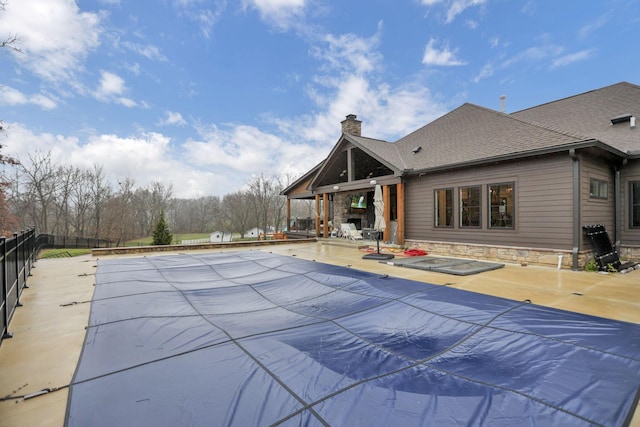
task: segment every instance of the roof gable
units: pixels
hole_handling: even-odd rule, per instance
[[[403,169],[392,161],[399,160],[394,146],[386,141],[347,134],[343,134],[326,159],[311,182],[310,187],[314,189],[322,186],[358,181],[381,176],[398,175],[402,174]],[[351,161],[347,151],[352,150],[351,156],[360,156],[359,160]]]

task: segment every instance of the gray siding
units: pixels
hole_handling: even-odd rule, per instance
[[[616,240],[615,231],[615,198],[614,175],[609,163],[605,160],[594,157],[585,156],[580,159],[581,169],[581,225],[604,224],[612,244]],[[598,199],[590,197],[590,182],[592,178],[608,182],[608,195],[607,199]],[[582,249],[591,249],[588,239],[583,239]]]
[[[568,154],[560,154],[554,156],[509,162],[488,166],[469,168],[462,170],[411,177],[406,184],[406,238],[410,239],[535,248],[571,249],[573,245],[573,233],[572,224],[573,212],[572,161]],[[487,184],[514,182],[515,229],[488,229],[488,193]],[[459,228],[459,212],[458,187],[482,185],[481,227],[477,229]],[[434,227],[434,189],[454,188],[454,227],[449,228]]]
[[[621,212],[622,220],[621,244],[624,246],[640,246],[640,228],[630,228],[630,222],[629,218],[630,210],[630,203],[629,205],[630,196],[629,181],[640,181],[640,160],[633,160],[628,162],[628,164],[624,166],[621,172],[621,191],[623,195]]]

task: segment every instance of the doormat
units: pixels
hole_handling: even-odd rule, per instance
[[[480,273],[497,269],[504,267],[504,264],[483,261],[479,261],[455,258],[426,256],[422,257],[414,257],[403,259],[395,259],[384,264],[395,265],[403,267],[423,270],[462,276]]]

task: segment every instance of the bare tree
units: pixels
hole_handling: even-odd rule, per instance
[[[37,229],[43,233],[52,233],[53,231],[50,226],[52,220],[51,216],[55,209],[56,198],[58,190],[57,171],[53,164],[51,157],[51,152],[44,154],[40,152],[36,152],[33,156],[29,155],[29,159],[27,164],[22,163],[22,170],[24,173],[25,184],[24,182],[25,193],[24,206],[28,210],[23,214],[32,220]]]
[[[19,36],[10,34],[0,42],[0,48],[7,48],[12,50],[16,52],[23,53],[17,46],[20,41]],[[0,12],[4,12],[8,3],[7,1],[0,1]]]
[[[9,237],[13,232],[17,232],[19,228],[20,218],[12,212],[11,205],[7,199],[7,189],[9,189],[12,183],[5,175],[0,178],[0,236]],[[5,156],[0,153],[0,165],[8,165],[10,170],[13,169],[12,166],[18,166],[19,162],[11,157]],[[4,135],[5,130],[4,129],[3,123],[0,119],[0,136]],[[0,143],[0,150],[2,149],[2,145]]]
[[[218,223],[224,232],[239,232],[242,238],[252,222],[255,223],[256,219],[252,201],[253,197],[250,193],[241,191],[225,195],[222,202],[222,208],[220,217]]]
[[[265,234],[269,228],[269,222],[271,218],[270,214],[273,206],[273,198],[276,188],[274,177],[265,177],[264,174],[259,175],[255,175],[249,180],[248,189],[257,217],[257,227],[264,229]]]
[[[100,239],[102,230],[101,228],[102,224],[101,223],[105,204],[111,196],[111,188],[108,186],[107,179],[102,166],[94,165],[93,169],[89,175],[90,183],[89,192],[93,210],[93,234],[95,239]]]
[[[73,207],[74,214],[72,219],[74,232],[77,236],[86,237],[89,226],[92,204],[91,191],[90,187],[91,179],[91,171],[78,169],[73,180],[73,185],[71,193],[71,203]]]

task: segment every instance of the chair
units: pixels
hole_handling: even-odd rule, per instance
[[[341,226],[342,237],[346,239],[353,240],[363,240],[362,233],[357,229],[353,223],[342,223]]]

